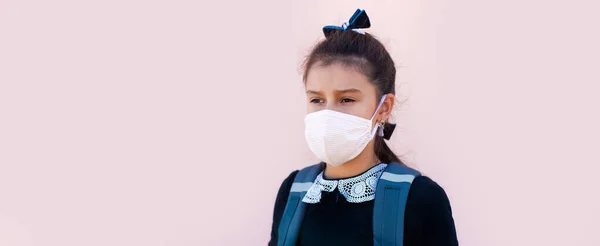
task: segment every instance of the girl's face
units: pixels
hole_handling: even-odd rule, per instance
[[[325,109],[332,110],[368,119],[372,117],[381,98],[377,97],[377,88],[369,81],[367,77],[352,67],[346,67],[338,63],[334,63],[327,66],[319,66],[319,64],[311,68],[306,79],[306,91],[307,113],[310,113]],[[380,109],[372,120],[374,124],[388,118],[394,102],[394,95],[388,94]]]

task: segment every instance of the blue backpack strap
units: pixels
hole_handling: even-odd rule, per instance
[[[302,202],[302,200],[306,193],[313,184],[317,176],[322,170],[322,164],[315,164],[317,165],[310,166],[303,169],[298,172],[291,187],[285,209],[281,219],[278,231],[278,246],[294,246],[296,243],[304,215],[306,204]]]
[[[421,174],[415,170],[398,163],[390,163],[382,174],[377,185],[374,204],[373,221],[374,246],[402,246],[403,244],[405,211],[407,199],[412,181]]]

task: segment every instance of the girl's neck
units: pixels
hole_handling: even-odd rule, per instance
[[[324,171],[324,177],[328,179],[339,179],[351,177],[356,176],[375,166],[378,162],[373,150],[367,151],[371,148],[367,148],[354,159],[347,162],[340,166],[335,166],[327,165]]]

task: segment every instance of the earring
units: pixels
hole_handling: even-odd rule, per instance
[[[381,137],[385,136],[384,135],[384,130],[385,122],[383,121],[381,121],[379,125],[378,134]]]

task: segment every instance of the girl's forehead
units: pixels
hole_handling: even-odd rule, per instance
[[[327,90],[346,90],[354,88],[363,91],[371,89],[374,89],[374,85],[369,81],[367,77],[356,69],[338,64],[332,64],[325,66],[316,66],[312,67],[308,74],[306,81],[306,89],[314,91]]]

